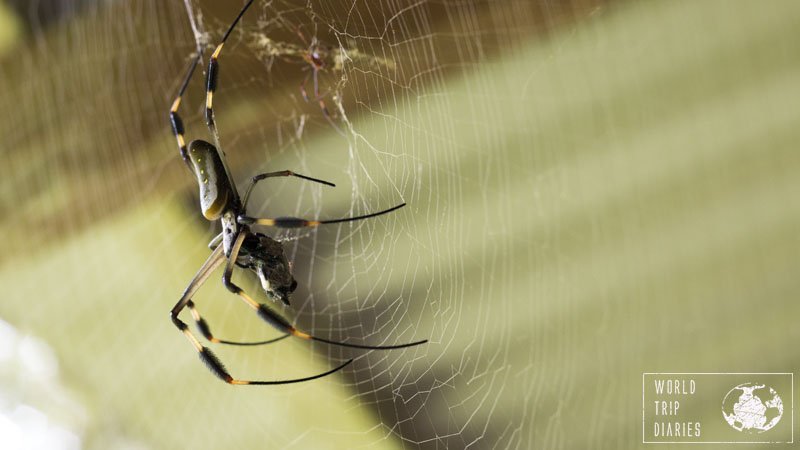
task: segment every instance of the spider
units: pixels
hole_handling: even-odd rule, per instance
[[[325,93],[321,94],[319,88],[319,72],[324,72],[327,67],[324,58],[331,52],[323,48],[314,35],[307,49],[302,54],[302,58],[307,65],[303,70],[311,70],[304,78],[300,86],[300,91],[303,98],[307,103],[311,100],[306,89],[309,78],[313,78],[313,99],[318,102],[320,108],[327,121],[330,123],[339,134],[343,134],[339,128],[335,123],[325,103],[324,99]],[[308,42],[300,30],[297,30],[297,34],[304,42]]]
[[[330,92],[320,92],[320,72],[326,73],[330,65],[332,70],[341,70],[337,68],[338,51],[331,47],[322,44],[315,35],[309,41],[299,27],[283,22],[284,27],[295,33],[302,42],[304,46],[288,43],[277,44],[265,36],[259,34],[256,44],[264,49],[261,54],[268,60],[268,65],[272,66],[272,61],[277,58],[293,64],[300,62],[303,66],[301,70],[307,72],[299,86],[300,94],[306,103],[316,102],[325,118],[337,133],[344,136],[344,134],[336,124],[323,98]],[[313,80],[313,97],[310,96],[306,86],[309,80]]]
[[[217,142],[217,146],[202,140],[194,140],[187,147],[184,138],[184,127],[178,112],[182,97],[202,56],[202,48],[198,47],[196,56],[191,62],[169,113],[171,123],[181,157],[197,180],[202,214],[210,221],[220,220],[223,231],[208,244],[212,252],[200,268],[170,312],[171,321],[186,337],[198,353],[200,358],[215,375],[227,383],[235,385],[272,385],[304,382],[332,374],[352,363],[353,358],[326,372],[303,378],[273,381],[253,381],[234,378],[210,349],[202,345],[179,316],[182,310],[188,307],[201,334],[212,343],[246,346],[269,344],[291,336],[343,347],[384,350],[404,348],[424,344],[427,340],[391,346],[358,345],[334,341],[312,335],[295,327],[270,306],[257,301],[230,280],[235,266],[250,270],[257,275],[267,297],[288,305],[290,295],[297,286],[282,245],[267,235],[251,230],[255,225],[283,228],[315,227],[322,225],[362,220],[386,214],[403,207],[404,203],[382,211],[359,216],[329,220],[309,220],[295,217],[259,218],[248,216],[246,209],[251,192],[258,182],[272,177],[293,177],[330,186],[335,184],[286,170],[259,174],[251,179],[243,198],[240,197],[219,145],[212,104],[213,94],[216,88],[219,68],[218,59],[225,42],[253,1],[249,0],[235,18],[210,58],[206,75],[206,123]],[[260,342],[234,342],[214,337],[208,324],[200,315],[191,299],[217,268],[225,263],[222,282],[229,291],[239,297],[263,320],[283,333],[282,337]]]

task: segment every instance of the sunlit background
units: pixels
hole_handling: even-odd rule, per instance
[[[258,172],[288,169],[336,183],[336,189],[284,178],[261,183],[251,213],[266,217],[288,215],[327,219],[363,214],[406,202],[408,207],[376,219],[299,232],[262,230],[282,240],[299,285],[288,308],[273,304],[288,320],[319,336],[355,343],[392,345],[429,338],[427,345],[400,350],[368,352],[288,340],[260,348],[213,348],[236,377],[269,381],[322,373],[353,357],[353,365],[324,379],[288,386],[229,386],[214,378],[170,321],[167,314],[208,254],[207,242],[219,231],[199,213],[196,183],[181,161],[166,115],[197,45],[208,55],[242,5],[239,0],[0,1],[0,130],[3,166],[0,189],[4,249],[0,261],[0,449],[525,448],[641,448],[642,372],[796,372],[800,365],[798,319],[800,244],[800,3],[793,1],[617,1],[585,0],[331,1],[257,0],[224,48],[215,105],[221,143],[241,189]],[[218,336],[229,339],[260,340],[278,336],[221,285],[219,270],[193,299]],[[198,71],[181,106],[188,139],[211,139],[203,121],[204,79]],[[251,273],[238,272],[233,278],[260,301],[269,302]],[[314,48],[324,63],[316,88],[308,54]],[[704,416],[719,417],[720,401],[709,398]]]

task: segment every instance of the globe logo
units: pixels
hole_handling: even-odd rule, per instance
[[[729,425],[738,431],[753,434],[762,433],[774,427],[780,420],[784,410],[782,400],[774,389],[763,384],[749,383],[743,383],[731,389],[726,395],[722,404],[722,414]]]

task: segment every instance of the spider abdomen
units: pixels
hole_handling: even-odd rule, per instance
[[[199,187],[200,202],[203,215],[209,220],[219,219],[224,211],[229,208],[232,199],[236,197],[224,166],[216,147],[210,143],[202,140],[194,140],[189,145],[188,156]]]

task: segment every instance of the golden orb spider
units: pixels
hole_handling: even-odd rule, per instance
[[[273,381],[252,381],[233,378],[217,357],[207,347],[203,346],[178,316],[185,307],[189,308],[199,330],[210,342],[232,345],[248,346],[268,344],[291,336],[349,348],[386,350],[402,348],[424,344],[427,340],[392,346],[372,346],[343,343],[311,335],[296,328],[268,305],[259,303],[230,280],[235,266],[249,269],[259,276],[265,295],[289,305],[289,296],[297,286],[281,244],[268,236],[251,230],[252,225],[286,228],[315,227],[320,225],[362,220],[388,213],[403,207],[405,203],[379,212],[353,217],[329,220],[309,220],[295,217],[257,218],[247,216],[246,209],[251,192],[258,182],[270,177],[294,177],[331,186],[335,184],[286,170],[261,174],[252,178],[241,200],[219,145],[212,104],[219,71],[218,58],[225,42],[241,18],[254,1],[249,0],[236,17],[210,58],[206,76],[206,122],[218,145],[195,139],[187,147],[184,138],[184,127],[178,112],[182,97],[202,56],[202,48],[198,47],[196,56],[191,62],[169,114],[172,127],[182,158],[197,179],[203,215],[210,221],[220,220],[223,231],[209,243],[212,253],[200,268],[170,312],[171,321],[185,336],[197,351],[200,358],[213,373],[227,383],[237,385],[272,385],[302,382],[324,377],[342,369],[354,360],[351,359],[329,371],[304,378]],[[255,342],[237,342],[219,339],[213,336],[207,323],[199,314],[191,298],[224,261],[225,265],[222,281],[228,290],[239,297],[256,312],[261,319],[285,334],[273,340]]]

